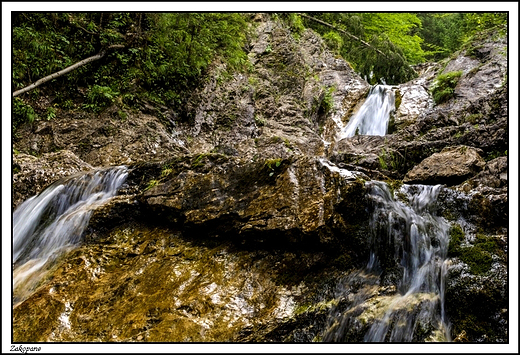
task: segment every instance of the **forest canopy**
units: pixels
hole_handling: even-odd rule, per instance
[[[131,106],[142,100],[160,105],[186,105],[190,91],[201,83],[211,66],[219,64],[224,78],[235,71],[252,70],[247,57],[247,39],[251,34],[254,14],[233,13],[47,13],[13,12],[12,17],[12,91],[14,92],[90,57],[90,62],[51,80],[52,84],[45,84],[13,98],[13,128],[24,122],[41,118],[52,119],[57,108],[70,109],[79,107],[87,110],[100,111],[115,102]],[[356,71],[372,84],[380,82],[396,84],[408,81],[415,76],[413,65],[450,56],[479,31],[497,27],[507,30],[507,13],[312,13],[301,14],[274,13],[269,15],[283,20],[297,37],[307,27],[320,34],[330,49],[350,63]],[[52,105],[44,111],[34,109],[31,103],[43,93],[52,97]]]

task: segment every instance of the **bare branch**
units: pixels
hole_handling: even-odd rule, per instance
[[[106,53],[104,50],[99,53],[93,56],[89,57],[74,64],[64,69],[49,75],[45,77],[38,80],[32,84],[14,92],[13,92],[12,96],[15,97],[19,95],[29,91],[49,81],[59,77],[70,72],[75,69],[79,67],[87,64],[93,61],[101,59]],[[115,49],[124,48],[124,45],[112,45],[106,48],[109,49]]]

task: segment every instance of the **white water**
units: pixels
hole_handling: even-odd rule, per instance
[[[30,198],[21,204],[13,213],[13,288],[15,292],[15,300],[21,300],[36,288],[51,263],[65,252],[79,243],[83,232],[88,224],[92,211],[113,196],[124,181],[128,173],[126,167],[121,166],[115,168],[105,169],[76,175],[59,180],[37,195]]]
[[[449,241],[449,224],[441,217],[436,215],[436,205],[437,197],[442,186],[404,185],[398,192],[403,201],[394,198],[386,184],[379,182],[370,182],[370,196],[375,204],[374,211],[370,224],[373,232],[375,252],[368,267],[368,271],[375,271],[377,262],[377,247],[383,238],[388,238],[389,244],[395,246],[394,255],[400,262],[402,277],[398,284],[398,295],[390,304],[382,319],[375,322],[364,337],[366,342],[384,342],[388,334],[388,340],[394,342],[412,341],[417,323],[427,323],[443,335],[444,340],[449,341],[449,325],[446,319],[444,309],[444,289],[447,266],[446,260]],[[410,300],[420,300],[418,314],[408,311],[402,313],[402,305],[411,304]]]
[[[358,112],[354,114],[346,126],[341,131],[339,135],[339,139],[351,137],[357,134],[362,135],[375,135],[384,136],[387,132],[391,112],[395,110],[395,96],[390,86],[382,85],[377,85],[372,87],[366,100]]]
[[[329,317],[328,326],[323,338],[326,342],[347,340],[350,329],[360,329],[365,322],[370,325],[363,338],[364,342],[412,342],[416,332],[429,332],[431,341],[450,341],[450,326],[445,314],[444,297],[445,282],[448,266],[446,259],[449,240],[449,223],[436,214],[436,200],[442,186],[404,185],[396,193],[396,199],[385,182],[369,181],[367,185],[372,212],[369,223],[370,231],[371,254],[366,268],[352,274],[339,286],[336,297],[350,301],[348,310],[333,309]],[[383,282],[383,273],[390,270],[394,278],[392,282]],[[391,286],[394,282],[396,287]]]

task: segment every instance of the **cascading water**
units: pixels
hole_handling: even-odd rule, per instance
[[[405,202],[395,200],[386,184],[378,182],[372,183],[370,196],[375,201],[375,208],[371,222],[371,228],[377,245],[380,238],[389,238],[389,244],[395,245],[394,258],[400,260],[402,277],[398,285],[398,294],[390,304],[382,319],[375,322],[365,336],[365,340],[371,342],[383,342],[390,331],[389,340],[394,342],[411,341],[418,323],[425,323],[443,333],[445,340],[449,340],[448,326],[444,312],[444,288],[447,265],[446,259],[449,241],[449,224],[441,217],[435,214],[437,197],[442,186],[404,185],[398,192]],[[418,301],[419,312],[399,312],[401,305],[410,305]],[[377,255],[371,260],[376,260],[368,267],[371,272],[376,268]]]
[[[357,113],[352,117],[348,123],[342,130],[340,134],[340,139],[351,137],[357,134],[362,135],[375,135],[384,136],[387,132],[391,112],[395,109],[395,96],[390,86],[382,85],[377,85],[372,87],[366,100]]]
[[[14,301],[21,301],[36,288],[52,262],[66,251],[78,244],[84,230],[88,224],[92,211],[113,196],[125,180],[128,174],[127,168],[123,166],[112,168],[74,175],[57,181],[38,195],[31,197],[19,206],[13,213],[13,279]]]
[[[370,222],[372,252],[366,269],[353,274],[345,281],[340,290],[339,297],[349,298],[351,303],[347,312],[331,311],[329,327],[324,336],[324,341],[344,341],[347,328],[356,326],[356,318],[372,319],[372,323],[362,339],[367,342],[406,342],[415,341],[415,333],[428,332],[437,340],[449,341],[449,325],[444,310],[444,287],[448,264],[446,259],[449,240],[449,224],[441,217],[436,215],[436,200],[442,186],[404,185],[396,194],[400,199],[395,198],[386,183],[372,181],[367,183],[373,210]],[[382,269],[393,269],[392,273],[398,277],[396,290],[380,297],[379,291]],[[361,289],[352,290],[352,284],[364,284]],[[372,307],[377,304],[377,313]]]
[[[444,310],[444,287],[448,266],[446,259],[449,240],[449,224],[441,217],[436,215],[436,200],[442,186],[404,185],[393,194],[386,183],[373,181],[367,183],[368,199],[373,202],[371,219],[369,223],[371,254],[366,268],[352,273],[338,285],[335,295],[339,302],[331,311],[323,337],[324,341],[406,342],[415,341],[426,333],[433,340],[449,341],[449,325]],[[366,101],[339,134],[340,139],[360,135],[386,135],[390,116],[395,107],[395,97],[391,86],[378,85],[372,87]]]

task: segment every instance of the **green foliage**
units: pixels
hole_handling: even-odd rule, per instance
[[[462,43],[463,37],[464,13],[418,13],[417,15],[423,24],[418,34],[425,40],[422,44],[427,59],[438,60],[447,57],[452,53],[459,49]]]
[[[434,100],[436,104],[440,104],[449,100],[454,97],[455,88],[462,74],[462,71],[458,71],[454,72],[450,72],[445,74],[438,75],[430,89]]]
[[[400,171],[400,170],[405,168],[406,164],[406,151],[404,156],[400,154],[400,153],[396,151],[394,152],[385,150],[385,147],[383,147],[380,154],[378,158],[381,169],[386,170]]]
[[[203,160],[208,156],[208,153],[201,153],[203,154],[199,154],[193,161],[191,165],[192,167],[193,168],[197,168],[203,166],[204,164]]]
[[[159,185],[160,182],[158,180],[154,179],[153,179],[149,181],[147,185],[144,189],[143,191],[146,191],[158,185]]]
[[[282,17],[286,22],[291,30],[291,31],[293,35],[296,39],[300,39],[299,38],[305,29],[301,16],[297,14],[293,13],[287,13],[282,16]]]
[[[335,31],[330,31],[324,35],[323,36],[324,39],[329,48],[333,50],[334,52],[339,53],[343,45],[343,40],[339,33]]]
[[[507,12],[496,13],[494,12],[488,12],[484,13],[464,13],[464,34],[467,40],[476,34],[476,33],[498,27],[503,30],[503,35],[505,35],[505,27],[507,24]]]
[[[412,14],[369,13],[308,13],[312,16],[330,24],[341,31],[333,30],[329,27],[310,20],[305,20],[305,24],[321,34],[330,48],[335,51],[352,64],[355,70],[365,77],[373,84],[383,81],[389,84],[398,84],[412,79],[417,75],[409,65],[420,62],[425,58],[420,45],[422,40],[417,34],[416,28],[421,24],[416,16]],[[346,31],[371,45],[367,46],[359,41],[341,32]]]
[[[332,109],[334,102],[332,94],[335,92],[336,88],[332,86],[325,90],[325,92],[320,104],[319,113],[327,113]]]
[[[115,91],[111,88],[106,86],[93,85],[89,90],[87,96],[87,102],[84,106],[84,108],[93,110],[95,112],[99,111],[113,103],[119,94],[120,93]]]
[[[56,112],[57,112],[55,108],[53,107],[48,107],[46,111],[46,118],[47,120],[51,120],[55,118],[56,118]]]
[[[497,150],[493,150],[493,151],[487,153],[487,154],[485,157],[485,161],[490,161],[499,157],[506,156],[507,156],[507,150],[506,150],[502,152]]]
[[[395,46],[401,50],[408,63],[412,64],[416,64],[424,61],[424,53],[421,47],[423,40],[418,34],[421,27],[421,22],[417,15],[410,13],[363,13],[361,16],[367,39],[373,36],[386,36]]]
[[[281,165],[282,163],[282,159],[278,159],[267,159],[264,164],[264,166],[268,169],[269,173],[269,177],[271,177],[280,169],[278,169]]]
[[[439,60],[447,57],[461,48],[464,43],[468,42],[477,34],[490,29],[499,28],[501,35],[506,35],[507,13],[489,13],[418,13],[417,17],[421,20],[422,24],[419,34],[424,40],[422,44],[426,58],[432,60]]]
[[[156,26],[152,32],[152,36],[155,46],[149,49],[150,60],[145,63],[145,70],[148,75],[148,85],[163,87],[174,84],[188,87],[191,81],[199,77],[207,67],[212,60],[218,57],[227,63],[230,70],[243,69],[248,65],[247,57],[242,48],[247,31],[246,22],[240,14],[226,13],[170,13],[166,14],[156,14]]]
[[[108,50],[102,59],[90,63],[54,80],[52,85],[45,85],[46,89],[60,94],[60,101],[70,108],[76,99],[77,87],[89,87],[83,107],[98,111],[113,103],[120,94],[125,105],[136,105],[141,99],[161,104],[177,104],[181,109],[185,106],[190,90],[202,80],[211,62],[218,60],[225,65],[225,72],[249,69],[249,61],[243,49],[247,33],[247,24],[242,14],[233,13],[32,13],[13,13],[13,89],[20,89],[39,79],[96,54],[114,44],[123,45],[122,49]]]
[[[13,117],[12,121],[13,129],[14,130],[20,125],[25,122],[33,123],[32,122],[39,117],[38,116],[31,105],[25,103],[20,97],[15,97],[13,100]]]

